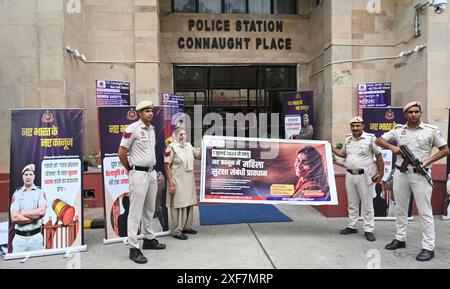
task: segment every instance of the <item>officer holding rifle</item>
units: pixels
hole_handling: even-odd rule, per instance
[[[422,103],[415,101],[407,104],[404,108],[404,112],[407,123],[404,125],[398,125],[392,130],[384,134],[376,141],[377,145],[390,150],[397,155],[396,168],[394,175],[393,188],[396,204],[396,216],[397,232],[394,240],[384,248],[388,250],[394,250],[406,247],[406,236],[408,220],[408,210],[410,198],[410,191],[412,190],[420,216],[420,220],[422,227],[422,251],[417,255],[416,260],[421,261],[428,261],[434,257],[435,237],[434,221],[431,203],[431,197],[433,189],[431,181],[431,164],[445,157],[449,154],[449,148],[442,134],[437,127],[421,122],[422,110]],[[431,155],[433,147],[440,149],[435,154]],[[388,143],[395,141],[398,146],[393,145]]]

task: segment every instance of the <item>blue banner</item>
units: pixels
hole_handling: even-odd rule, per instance
[[[118,151],[123,133],[128,126],[132,123],[139,120],[139,116],[134,106],[123,106],[119,107],[98,107],[99,123],[100,147],[102,162],[102,171],[104,190],[105,226],[105,239],[108,240],[127,236],[127,221],[129,206],[129,185],[127,172],[120,162],[118,155]],[[154,218],[158,218],[161,226],[161,230],[168,231],[168,218],[167,209],[165,206],[165,183],[163,173],[163,154],[165,147],[164,143],[165,139],[164,128],[164,114],[163,107],[159,106],[155,106],[153,110],[153,114],[152,124],[155,128],[156,147],[155,149],[157,162],[155,168],[157,172],[158,180],[158,192]]]
[[[13,255],[21,253],[26,254],[45,255],[47,251],[67,248],[71,250],[83,244],[82,170],[81,165],[83,146],[83,109],[51,109],[45,110],[37,109],[35,110],[13,110],[11,114],[11,145],[10,178],[10,224],[8,252]]]
[[[364,127],[365,132],[374,134],[377,138],[382,136],[385,133],[395,128],[399,124],[405,124],[406,120],[404,116],[403,108],[395,107],[388,107],[384,108],[364,108],[362,115],[364,121],[365,129]],[[382,154],[385,165],[385,168],[383,182],[374,186],[373,198],[374,202],[375,217],[395,217],[394,211],[395,209],[395,201],[392,197],[392,193],[385,184],[385,182],[394,168],[396,157],[390,150],[386,150],[382,149]],[[412,215],[412,209],[413,199],[411,193],[411,198],[408,215],[410,218]]]

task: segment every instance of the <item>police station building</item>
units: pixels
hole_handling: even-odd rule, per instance
[[[348,120],[357,114],[357,85],[364,83],[392,83],[392,106],[401,106],[416,99],[424,104],[423,120],[439,127],[442,132],[447,132],[449,114],[445,108],[450,106],[450,59],[449,55],[450,15],[448,11],[438,14],[432,6],[424,5],[426,0],[70,0],[1,0],[0,5],[0,126],[3,136],[0,141],[0,172],[9,172],[9,150],[10,108],[85,108],[85,154],[91,154],[98,151],[98,137],[95,80],[130,81],[131,105],[149,99],[160,105],[163,93],[179,94],[185,96],[185,110],[192,115],[195,105],[202,105],[204,114],[209,112],[228,113],[281,113],[281,96],[287,92],[314,91],[314,139],[328,140],[333,143],[341,142],[349,131]]]

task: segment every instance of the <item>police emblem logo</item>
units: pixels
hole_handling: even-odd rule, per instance
[[[390,109],[386,112],[385,118],[388,120],[392,120],[395,119],[395,115],[393,111]]]
[[[47,110],[43,115],[41,119],[42,122],[45,123],[50,123],[54,122],[55,119],[54,118],[53,114],[51,113]]]
[[[401,134],[402,135],[406,135],[406,131],[404,129]]]
[[[129,120],[133,121],[138,119],[138,115],[135,110],[136,109],[132,108],[127,112],[127,117],[125,117]]]
[[[143,138],[145,135],[144,131],[141,131],[140,133]]]

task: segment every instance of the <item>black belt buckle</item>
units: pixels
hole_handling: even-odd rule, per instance
[[[353,175],[360,175],[364,173],[364,170],[353,170],[347,169],[348,172]]]
[[[41,232],[41,230],[42,229],[38,228],[37,229],[25,231],[21,231],[16,229],[15,232],[18,235],[26,237],[30,237],[35,235]]]
[[[412,169],[413,173],[419,173],[419,171],[415,168]],[[397,165],[395,165],[396,168],[400,171],[401,171],[401,167]],[[429,170],[428,168],[424,168],[424,169],[427,173]],[[404,171],[406,172],[401,172],[404,173],[405,173],[409,170]]]
[[[132,169],[139,171],[149,172],[153,171],[153,166],[152,168],[146,167],[137,166],[133,166]]]

